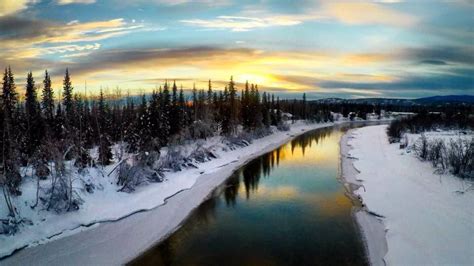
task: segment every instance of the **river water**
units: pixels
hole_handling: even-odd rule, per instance
[[[300,136],[280,147],[251,161],[239,169],[187,218],[181,227],[167,239],[152,248],[129,264],[136,265],[367,265],[362,241],[355,222],[351,214],[353,203],[346,195],[346,190],[339,179],[340,167],[339,140],[348,127],[334,127],[315,130]]]

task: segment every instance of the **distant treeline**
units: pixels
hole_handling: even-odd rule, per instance
[[[404,133],[419,133],[439,129],[443,129],[447,130],[452,129],[474,129],[474,116],[464,112],[459,112],[455,113],[450,111],[445,113],[435,112],[437,113],[431,113],[426,110],[423,110],[417,115],[393,121],[388,127],[387,132],[390,142],[399,142]]]

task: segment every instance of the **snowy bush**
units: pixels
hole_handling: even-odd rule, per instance
[[[470,140],[459,138],[455,140],[451,139],[448,145],[441,139],[428,140],[424,134],[416,141],[413,147],[416,154],[420,159],[430,161],[432,165],[442,172],[449,170],[454,175],[464,178],[474,178],[474,138]]]
[[[474,178],[474,138],[470,141],[459,138],[456,141],[452,140],[450,142],[449,148],[447,152],[447,158],[449,166],[453,174],[465,178]]]
[[[180,146],[169,146],[166,154],[160,161],[160,166],[164,169],[169,169],[173,171],[180,171],[184,168],[188,167],[193,166],[192,161],[184,155],[184,152]]]
[[[191,154],[189,157],[189,158],[194,160],[197,162],[202,163],[208,161],[209,161],[212,159],[217,158],[216,155],[209,150],[205,148],[201,145],[199,145]]]
[[[279,123],[277,126],[277,129],[281,131],[288,131],[290,130],[290,126],[286,123],[282,122],[283,123]]]
[[[418,157],[423,160],[426,160],[428,155],[428,141],[425,135],[422,132],[421,136],[415,144],[414,146],[414,150]]]
[[[443,140],[439,139],[438,140],[434,140],[430,142],[429,147],[427,153],[427,159],[432,162],[433,167],[439,167],[443,170],[447,169],[446,168],[446,147]]]
[[[243,131],[237,136],[229,136],[225,137],[222,141],[230,150],[234,150],[238,148],[245,147],[251,144],[252,138],[251,134],[245,131]]]
[[[387,128],[387,134],[389,138],[389,142],[392,143],[399,142],[403,134],[404,129],[403,126],[403,121],[399,120],[394,120]]]
[[[212,128],[212,125],[201,120],[198,120],[191,124],[188,129],[189,131],[189,135],[191,139],[206,139],[213,136],[215,132]]]
[[[41,202],[47,211],[52,210],[58,213],[77,210],[83,201],[73,186],[74,181],[78,178],[72,171],[74,162],[70,161],[66,164],[66,159],[73,148],[73,146],[66,147],[65,143],[59,142],[57,143],[49,143],[49,145],[41,147],[35,155],[36,160],[32,166],[38,179],[37,183],[36,200],[35,204],[30,207],[34,208]],[[39,179],[46,179],[48,178],[52,179],[49,187],[40,188],[39,183]],[[49,163],[47,158],[52,159]]]
[[[117,179],[118,178],[117,184],[123,187],[118,191],[127,192],[132,192],[140,185],[145,184],[150,181],[155,182],[162,182],[164,178],[163,173],[158,169],[153,169],[150,167],[146,167],[142,164],[132,166],[129,162],[124,161],[119,164]]]

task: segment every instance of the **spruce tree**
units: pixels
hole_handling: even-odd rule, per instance
[[[54,94],[51,85],[51,81],[50,76],[47,70],[46,69],[43,83],[42,98],[42,107],[44,116],[48,122],[49,123],[51,123],[54,117]]]
[[[113,156],[111,150],[111,144],[110,136],[107,131],[110,122],[109,119],[109,114],[108,105],[105,100],[102,90],[100,90],[98,109],[98,114],[99,118],[98,120],[100,124],[98,125],[100,137],[99,135],[100,142],[99,145],[99,163],[102,165],[108,165],[111,163]]]
[[[150,143],[152,136],[150,118],[149,111],[145,95],[142,95],[142,98],[141,103],[138,108],[138,120],[136,129],[137,131],[137,135],[136,133],[137,138],[138,150],[141,151],[146,151],[148,147],[146,146]]]
[[[207,100],[207,104],[208,106],[212,106],[213,95],[212,84],[210,78],[208,82]]]
[[[270,126],[271,122],[271,120],[268,105],[268,101],[266,93],[267,92],[263,92],[262,97],[262,105],[261,109],[262,113],[262,122],[264,126],[268,128]]]
[[[63,108],[64,106],[66,116],[68,120],[68,123],[73,123],[73,89],[68,69],[66,69],[65,76],[63,82]]]
[[[18,97],[14,80],[14,77],[10,67],[8,67],[8,70],[6,67],[5,72],[3,79],[3,87],[2,94],[3,108],[6,119],[11,120],[13,117],[14,112],[18,101]]]
[[[242,92],[241,103],[241,108],[242,124],[245,130],[250,130],[251,126],[251,118],[252,114],[250,108],[250,90],[248,81],[246,81],[245,88],[246,89]]]
[[[183,90],[182,86],[181,86],[179,94],[178,106],[179,116],[178,123],[180,124],[180,128],[183,129],[187,126],[187,119],[188,121],[187,112],[187,108]]]
[[[160,112],[161,110],[160,130],[159,135],[160,133],[160,143],[162,146],[166,146],[168,142],[170,134],[170,121],[171,101],[170,96],[169,87],[167,82],[166,81],[161,95],[160,96]]]
[[[3,117],[2,130],[2,148],[1,152],[2,156],[1,171],[4,176],[4,181],[8,187],[8,191],[4,191],[4,193],[11,193],[17,195],[21,193],[18,188],[21,182],[21,176],[19,170],[19,160],[18,162],[19,152],[18,150],[19,146],[18,139],[22,139],[19,135],[20,131],[17,128],[21,121],[16,119],[20,118],[16,116],[16,109],[18,98],[13,74],[9,66],[5,71],[3,80],[2,97],[2,113]],[[15,212],[10,209],[10,213],[13,217]]]
[[[228,86],[229,98],[229,105],[230,119],[229,124],[230,128],[230,134],[235,134],[236,132],[237,125],[238,121],[238,115],[237,94],[234,81],[232,75]]]
[[[161,124],[161,119],[160,98],[162,93],[161,90],[161,86],[160,89],[160,93],[158,93],[155,91],[152,92],[151,98],[149,102],[148,111],[147,115],[149,116],[147,119],[149,123],[149,127],[152,139],[153,138],[159,138],[160,136]]]
[[[196,88],[195,84],[193,84],[192,97],[193,115],[193,121],[197,121],[198,119],[198,92]]]
[[[43,136],[43,129],[42,118],[40,114],[40,108],[39,103],[37,98],[37,94],[34,79],[32,73],[33,72],[29,72],[27,78],[26,89],[25,102],[27,129],[27,150],[25,151],[28,156],[32,156],[38,147]]]
[[[301,115],[302,119],[307,119],[307,108],[306,97],[306,93],[303,93],[302,106],[302,113]]]
[[[172,90],[171,110],[170,113],[170,135],[173,135],[178,134],[181,129],[180,116],[180,109],[178,101],[178,92],[175,80],[173,83]]]

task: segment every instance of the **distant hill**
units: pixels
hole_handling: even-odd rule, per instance
[[[385,98],[365,98],[353,99],[331,98],[327,98],[323,99],[315,100],[315,102],[326,103],[343,103],[366,104],[371,104],[394,105],[410,106],[417,105],[426,105],[453,104],[474,104],[474,95],[448,95],[446,96],[436,96],[428,97],[413,99]]]
[[[448,95],[446,96],[435,96],[416,99],[414,101],[418,103],[426,103],[430,104],[437,103],[474,103],[474,96],[472,95]]]

